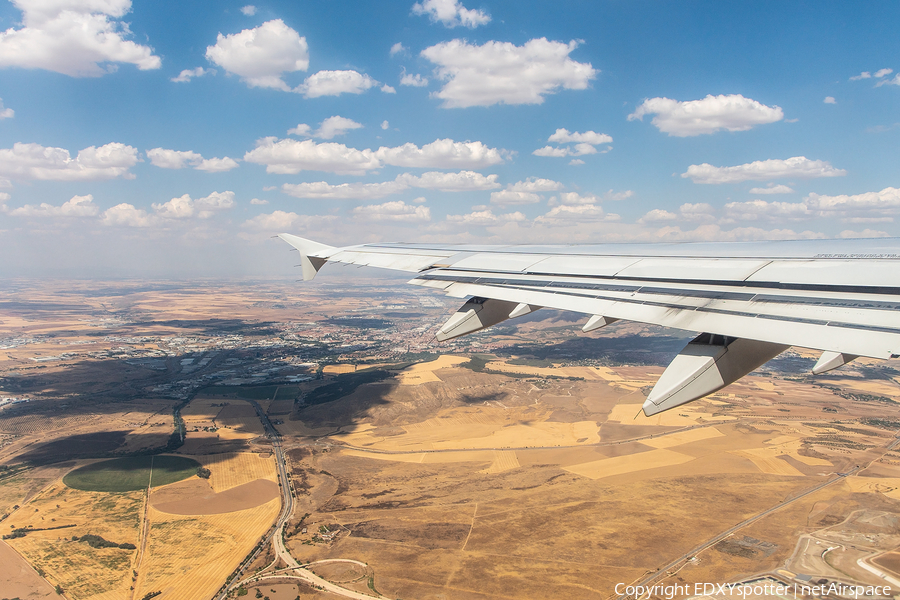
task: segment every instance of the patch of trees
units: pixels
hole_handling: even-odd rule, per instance
[[[211,475],[211,471],[207,468],[203,467],[199,467],[197,470],[197,476],[200,478],[205,479],[209,479]]]
[[[130,550],[136,549],[136,545],[129,543],[116,543],[105,539],[98,535],[88,534],[83,536],[72,536],[72,541],[85,543],[94,548],[116,548]]]
[[[157,596],[161,595],[162,591],[154,591],[156,592],[151,592],[145,595],[140,599],[142,600],[149,600]]]
[[[75,523],[66,525],[43,528],[39,528],[27,527],[14,529],[12,533],[2,536],[2,539],[15,539],[25,537],[28,533],[38,531],[47,531],[75,527]],[[18,509],[18,506],[13,507]]]

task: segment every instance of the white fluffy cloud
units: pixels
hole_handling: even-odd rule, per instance
[[[198,67],[194,69],[188,69],[182,70],[178,76],[169,80],[173,82],[189,82],[192,78],[201,77],[208,74],[216,74],[216,69],[205,69],[202,67]]]
[[[293,184],[285,184],[281,187],[285,193],[298,198],[323,199],[345,199],[368,200],[380,199],[407,189],[406,185],[393,181],[378,183],[348,183],[332,185],[324,181]]]
[[[277,210],[272,213],[258,215],[244,222],[243,226],[250,229],[268,232],[278,232],[304,230],[320,232],[322,228],[338,221],[339,217],[332,215],[300,215],[296,213]]]
[[[536,193],[523,191],[518,191],[507,189],[491,193],[490,200],[492,204],[496,204],[504,206],[511,205],[519,205],[539,203],[542,199],[542,196]]]
[[[628,120],[641,120],[645,115],[652,114],[656,115],[651,122],[661,131],[676,137],[686,137],[712,133],[724,129],[730,131],[746,131],[756,125],[772,123],[784,118],[783,110],[777,106],[770,107],[738,94],[732,95],[709,95],[700,100],[682,102],[662,97],[647,99],[629,116]]]
[[[486,176],[473,171],[466,170],[455,173],[450,173],[433,171],[424,173],[418,177],[408,173],[400,174],[396,180],[410,187],[439,190],[448,192],[459,191],[472,191],[494,189],[501,186],[497,181],[498,175],[494,174]]]
[[[437,65],[436,74],[445,84],[434,96],[443,100],[443,108],[455,108],[499,104],[542,104],[545,95],[555,93],[560,89],[585,89],[598,72],[588,63],[578,63],[568,56],[578,47],[577,40],[566,44],[540,38],[530,40],[520,47],[508,42],[489,41],[480,47],[459,39],[437,44],[422,51],[422,56]]]
[[[76,195],[62,205],[58,206],[51,205],[47,203],[42,203],[38,206],[26,205],[13,209],[7,213],[12,216],[25,217],[91,217],[95,216],[99,213],[99,209],[93,202],[93,195],[80,196]]]
[[[685,173],[680,176],[691,179],[694,183],[707,184],[717,184],[790,178],[810,178],[844,176],[847,171],[834,168],[829,162],[820,160],[812,160],[800,156],[787,159],[772,159],[760,161],[729,167],[716,167],[707,163],[699,165],[690,165]]]
[[[889,187],[877,192],[870,192],[853,195],[841,195],[833,196],[810,194],[805,201],[812,209],[825,212],[840,211],[852,211],[871,210],[896,212],[900,207],[900,189]]]
[[[577,222],[607,220],[618,220],[618,215],[606,215],[602,208],[594,204],[583,204],[579,205],[561,205],[553,207],[549,212],[536,218],[534,222],[552,226],[567,224],[574,221]]]
[[[570,206],[589,205],[595,204],[602,201],[602,198],[592,194],[582,195],[576,192],[559,193],[558,199],[551,199],[551,206],[560,205]]]
[[[740,221],[750,221],[762,219],[774,221],[805,219],[812,216],[808,206],[803,203],[780,202],[776,201],[771,202],[757,199],[746,202],[730,202],[724,206],[723,211],[727,222]]]
[[[339,116],[332,116],[321,122],[317,131],[313,132],[308,124],[300,124],[286,133],[306,137],[313,137],[323,139],[332,139],[337,136],[342,135],[351,130],[363,128],[363,125],[350,119]]]
[[[776,185],[770,183],[766,188],[755,187],[750,189],[748,193],[755,194],[768,195],[794,193],[795,190],[786,185],[780,184]]]
[[[562,144],[569,143],[586,143],[594,146],[604,144],[608,144],[613,142],[613,138],[609,135],[592,131],[586,131],[582,133],[576,132],[570,132],[564,128],[560,128],[548,138],[548,141]]]
[[[614,139],[609,135],[592,131],[580,132],[570,132],[566,129],[560,128],[548,138],[548,141],[560,144],[574,144],[574,146],[566,147],[556,147],[548,146],[535,150],[532,154],[537,156],[550,157],[583,156],[597,153],[596,145],[611,144]],[[569,164],[585,164],[580,160],[574,160]],[[610,151],[608,147],[604,152]]]
[[[254,16],[257,12],[257,7],[253,5],[245,5],[240,9],[242,13],[246,16]]]
[[[823,101],[823,103],[828,104],[836,104],[836,100],[834,97],[830,96],[826,96]]]
[[[475,210],[471,213],[460,215],[449,215],[445,218],[448,222],[458,224],[465,226],[488,226],[511,222],[522,222],[527,221],[527,217],[519,211],[504,214],[496,215],[488,208],[483,210]]]
[[[134,177],[127,171],[139,161],[137,149],[120,143],[111,143],[98,147],[91,146],[80,151],[74,160],[64,148],[46,147],[32,143],[17,143],[10,149],[0,149],[0,177],[23,180],[51,180],[80,181],[110,179],[120,177]]]
[[[876,87],[880,87],[884,85],[896,85],[900,86],[900,73],[894,77],[889,79],[883,79],[876,84]]]
[[[524,180],[511,184],[504,190],[492,193],[490,200],[492,204],[497,204],[502,206],[509,205],[516,205],[533,204],[541,201],[544,198],[537,192],[543,192],[556,191],[562,189],[563,185],[559,182],[553,180],[531,177]]]
[[[424,87],[428,85],[429,81],[427,78],[419,74],[412,74],[406,73],[405,68],[401,74],[400,85],[404,86],[419,87]]]
[[[408,50],[400,41],[392,45],[389,52],[390,56],[395,56],[395,55],[407,52]]]
[[[313,98],[325,96],[336,96],[343,93],[360,94],[380,83],[368,75],[352,70],[322,70],[308,77],[295,91],[302,94],[307,98]],[[381,90],[389,93],[394,90]]]
[[[408,143],[394,148],[384,147],[378,148],[377,155],[385,164],[404,167],[443,168],[462,168],[466,169],[483,168],[505,162],[506,151],[491,148],[479,141],[469,142],[457,142],[449,138],[437,140],[420,148],[414,144]]]
[[[893,73],[893,69],[888,68],[884,68],[875,72],[874,77],[879,79]],[[853,76],[849,78],[851,81],[855,81],[865,79],[869,79],[873,77],[872,73],[865,71],[856,76]]]
[[[284,73],[308,70],[309,61],[307,40],[279,19],[266,22],[256,28],[243,30],[239,33],[226,35],[218,33],[216,45],[206,47],[206,58],[230,73],[240,76],[249,87],[271,88],[285,91],[292,91],[282,78]]]
[[[101,223],[107,226],[134,227],[152,227],[159,223],[159,217],[149,214],[145,211],[137,208],[131,204],[127,203],[122,203],[108,209],[102,214]]]
[[[0,99],[0,120],[14,117],[14,110],[10,108],[5,108],[3,104],[2,99]]]
[[[298,141],[289,139],[279,140],[273,136],[257,140],[257,146],[243,156],[246,162],[265,164],[269,173],[295,174],[305,170],[334,172],[338,174],[361,175],[386,165],[422,168],[483,168],[503,162],[508,152],[489,147],[480,142],[456,142],[450,139],[438,140],[420,147],[410,143],[397,147],[381,147],[376,151],[369,149],[359,150],[336,143],[317,143],[311,140]]]
[[[268,205],[269,201],[263,199],[253,198],[250,202],[251,205]]]
[[[295,174],[305,170],[333,172],[339,174],[362,175],[369,171],[379,169],[383,163],[371,149],[359,150],[337,143],[317,143],[311,140],[300,141],[289,139],[279,140],[273,136],[257,140],[256,147],[245,154],[244,160],[251,163],[264,164],[268,173],[283,174]]]
[[[400,175],[393,181],[374,183],[348,183],[333,185],[323,181],[295,184],[285,184],[281,187],[285,193],[299,198],[332,199],[357,199],[364,200],[379,199],[411,188],[434,189],[449,192],[483,190],[499,187],[496,174],[486,176],[472,171],[462,171],[458,173],[427,172],[419,176],[406,173]]]
[[[367,220],[384,221],[413,222],[417,223],[431,221],[430,209],[426,206],[422,205],[411,205],[401,201],[391,201],[383,204],[375,205],[361,206],[354,208],[353,212],[355,216],[362,217]]]
[[[413,14],[420,15],[427,15],[433,23],[441,22],[446,28],[453,28],[461,25],[472,29],[490,22],[491,18],[483,10],[465,8],[459,0],[424,0],[420,3],[415,3],[412,7]]]
[[[232,208],[235,204],[234,197],[234,192],[227,191],[223,192],[213,192],[208,196],[194,200],[187,194],[180,197],[173,198],[168,202],[159,204],[155,203],[152,206],[159,216],[168,219],[183,219],[195,216],[199,218],[208,218],[218,212]]]
[[[190,151],[179,151],[161,148],[155,148],[147,151],[147,155],[153,165],[161,168],[172,169],[181,169],[189,165],[198,170],[209,172],[223,172],[231,170],[239,166],[235,160],[228,157],[205,159],[200,154]]]
[[[21,29],[11,28],[0,34],[0,67],[14,67],[44,69],[75,77],[96,77],[115,70],[116,63],[134,64],[141,70],[156,69],[161,66],[160,57],[154,56],[152,47],[137,44],[126,39],[130,33],[126,24],[119,21],[131,8],[131,0],[13,0],[13,4],[23,12]]]

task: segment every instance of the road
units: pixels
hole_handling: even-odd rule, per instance
[[[235,575],[219,593],[216,597],[217,600],[224,600],[229,592],[239,584],[244,571],[264,550],[267,545],[274,540],[274,546],[277,554],[282,558],[286,556],[292,561],[294,560],[283,546],[283,527],[293,512],[294,500],[286,467],[285,457],[281,437],[258,402],[254,400],[247,400],[254,408],[264,427],[266,437],[271,441],[275,456],[278,476],[282,498],[282,509],[276,521],[274,530],[267,534],[262,543],[241,565]]]
[[[668,572],[676,567],[681,566],[700,552],[712,546],[745,527],[807,496],[865,469],[874,462],[877,458],[869,462],[865,467],[857,466],[845,473],[838,473],[836,477],[813,487],[790,499],[782,502],[777,505],[743,521],[710,539],[662,567],[658,570],[632,585],[639,586],[650,586],[658,579],[667,577]],[[900,436],[895,436],[883,449],[883,456],[900,444]],[[630,596],[620,595],[617,600],[627,600]],[[871,568],[863,567],[874,573]]]

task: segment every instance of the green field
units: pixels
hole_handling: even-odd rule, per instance
[[[145,489],[150,482],[152,460],[152,488],[165,485],[186,479],[197,474],[200,463],[188,458],[175,456],[143,456],[108,460],[80,467],[68,473],[62,480],[68,487],[84,491],[115,492],[126,492]]]

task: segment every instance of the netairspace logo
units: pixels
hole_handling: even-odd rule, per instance
[[[736,583],[726,584],[710,583],[678,584],[646,586],[637,586],[620,583],[615,586],[615,594],[631,597],[638,600],[655,596],[670,600],[678,596],[703,595],[734,596],[744,598],[751,596],[762,596],[766,595],[797,598],[807,596],[839,596],[847,598],[883,597],[892,595],[890,586],[875,586],[849,585],[838,583],[815,585],[781,584],[772,583],[758,584],[748,584]]]

